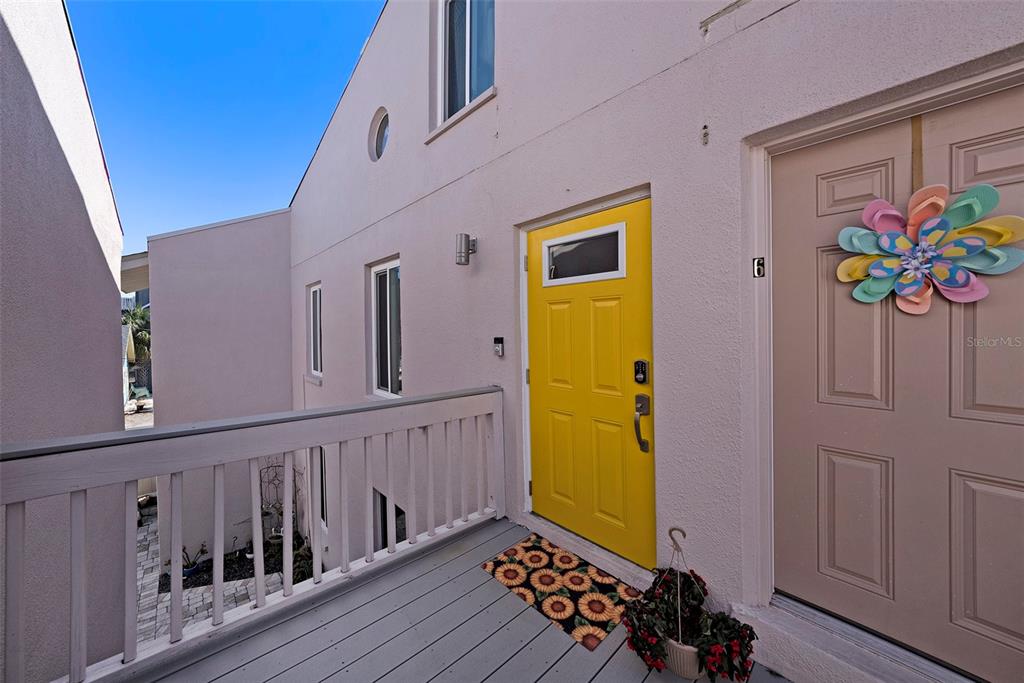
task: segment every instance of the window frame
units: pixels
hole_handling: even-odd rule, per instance
[[[309,321],[307,329],[309,359],[307,365],[307,369],[311,376],[322,379],[323,374],[322,293],[322,283],[318,282],[308,286],[307,291]]]
[[[372,383],[371,388],[373,395],[387,399],[400,398],[401,394],[380,387],[378,348],[378,319],[379,309],[378,304],[377,277],[381,272],[388,273],[395,268],[400,268],[400,259],[396,258],[385,262],[378,263],[370,268],[370,296],[371,309],[370,313],[371,341],[371,369]],[[393,371],[391,353],[392,345],[388,343],[388,358],[387,362],[389,374]],[[391,290],[389,282],[387,290],[388,300],[385,308],[390,312],[390,302]],[[388,327],[389,341],[392,333],[390,314],[386,322]],[[400,300],[398,316],[401,321]]]
[[[541,244],[542,270],[542,286],[547,287],[625,278],[626,274],[626,222],[618,222],[612,224],[545,240]],[[618,232],[618,268],[613,271],[607,271],[563,278],[550,279],[550,247],[608,234]]]
[[[494,88],[494,58],[492,53],[492,70],[491,85],[483,90],[476,98],[472,98],[472,0],[465,0],[465,63],[463,103],[456,111],[448,112],[448,20],[448,11],[451,0],[437,0],[438,8],[438,63],[440,67],[437,77],[438,91],[437,127],[441,126],[472,106],[477,99],[489,99],[489,94]],[[494,46],[492,41],[492,51]]]

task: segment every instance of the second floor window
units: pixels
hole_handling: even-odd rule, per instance
[[[445,118],[452,116],[494,84],[494,0],[444,0],[444,62]]]
[[[397,260],[375,266],[371,271],[371,278],[373,313],[373,355],[374,393],[388,397],[400,395],[402,387],[401,358],[400,276],[399,263]]]
[[[322,292],[320,284],[309,287],[309,346],[310,356],[309,369],[311,374],[318,377],[322,375],[322,329],[321,310]]]

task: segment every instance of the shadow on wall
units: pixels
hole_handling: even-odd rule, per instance
[[[0,20],[0,243],[0,442],[13,442],[122,429],[119,289],[98,241],[78,185],[6,21]],[[68,548],[69,501],[65,496],[29,502],[26,506],[26,568],[24,639],[32,647],[25,654],[27,681],[50,680],[67,674],[69,605]],[[89,661],[96,661],[121,651],[123,600],[123,490],[116,486],[88,491]]]

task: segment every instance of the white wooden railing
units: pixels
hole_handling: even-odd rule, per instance
[[[145,658],[171,655],[175,647],[241,621],[269,613],[301,595],[322,589],[454,531],[505,514],[502,394],[499,386],[420,397],[380,401],[343,408],[300,411],[175,427],[104,434],[32,444],[0,446],[0,502],[6,509],[5,605],[6,637],[4,668],[7,682],[24,681],[25,657],[31,646],[24,641],[24,578],[30,559],[25,557],[25,501],[62,494],[70,496],[69,680],[75,683],[119,672]],[[283,547],[288,549],[293,530],[293,458],[318,446],[337,447],[341,545],[338,567],[324,571],[321,562],[324,543],[319,522],[309,524],[313,557],[313,579],[292,585],[292,553],[283,551],[283,591],[267,596],[264,572],[259,457],[284,455]],[[124,645],[122,654],[91,665],[87,664],[87,613],[90,588],[107,578],[87,575],[87,498],[89,489],[114,484],[124,486]],[[139,479],[170,476],[170,636],[139,645],[137,633],[137,496]],[[182,592],[182,538],[183,472],[213,467],[213,618],[183,628]],[[254,603],[225,611],[223,589],[225,464],[248,461],[256,592]],[[406,511],[407,541],[396,542],[394,481],[397,467],[408,467]],[[349,527],[352,505],[366,505],[365,554],[350,558]],[[374,488],[387,494],[387,546],[375,552],[373,529]],[[307,518],[320,518],[320,458],[311,457]],[[356,501],[345,495],[350,476],[365,479],[365,499]],[[376,458],[384,458],[384,481],[374,481],[373,466]],[[425,495],[425,524],[417,519],[416,495]],[[470,472],[476,473],[476,500],[471,500]],[[427,481],[417,481],[417,464],[423,463]],[[475,442],[465,448],[464,441],[475,435]],[[33,656],[47,656],[32,646]]]

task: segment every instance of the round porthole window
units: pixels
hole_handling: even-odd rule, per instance
[[[369,154],[372,161],[376,161],[381,158],[387,146],[389,135],[389,115],[382,106],[373,117],[370,129],[369,144]]]

